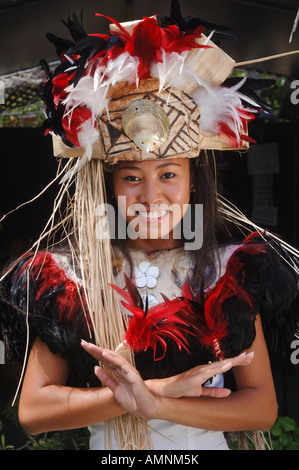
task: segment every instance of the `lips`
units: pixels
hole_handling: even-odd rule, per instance
[[[144,218],[153,220],[157,220],[163,217],[169,213],[169,211],[167,210],[162,210],[158,211],[136,211],[137,215]]]

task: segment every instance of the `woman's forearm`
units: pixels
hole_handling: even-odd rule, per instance
[[[41,432],[71,429],[84,427],[127,413],[116,402],[111,391],[107,387],[99,388],[74,388],[61,385],[49,385],[42,388],[32,396],[20,399],[19,412],[19,419],[21,424],[28,433],[33,435]]]
[[[56,354],[51,353],[44,342],[37,338],[30,353],[19,402],[19,421],[29,434],[36,434],[41,432],[71,429],[83,427],[127,413],[116,401],[110,389],[105,387],[91,388],[73,388],[66,385],[69,374],[68,366],[66,360]]]
[[[275,422],[277,415],[277,410],[276,403],[273,399],[265,400],[261,400],[261,395],[258,390],[252,389],[244,389],[233,393],[229,397],[223,398],[176,398],[160,397],[157,406],[148,418],[153,418],[160,419],[198,428],[217,431],[265,430],[269,429]]]
[[[252,347],[254,351],[254,359],[244,367],[235,367],[233,370],[237,391],[224,398],[183,398],[175,399],[169,398],[169,384],[172,391],[176,377],[166,381],[166,391],[157,402],[157,406],[153,409],[154,413],[153,417],[205,429],[227,431],[254,430],[262,430],[269,429],[275,422],[277,415],[277,400],[266,346],[263,335],[260,317],[256,319],[256,338]],[[186,377],[181,373],[184,383],[192,376],[188,372]],[[157,395],[155,383],[149,385],[154,394]]]

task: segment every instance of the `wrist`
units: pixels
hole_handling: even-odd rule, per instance
[[[169,381],[172,378],[166,378],[162,379],[149,379],[145,381],[146,384],[150,392],[155,395],[159,397],[166,397],[168,396],[167,389]]]
[[[166,391],[166,387],[168,379],[149,379],[145,381],[145,382],[148,389],[152,395],[154,399],[147,414],[146,419],[161,419],[162,411],[165,404],[165,399],[167,398]]]
[[[168,398],[152,393],[153,399],[151,405],[148,410],[146,417],[146,419],[162,419],[163,409],[165,405],[165,401]]]

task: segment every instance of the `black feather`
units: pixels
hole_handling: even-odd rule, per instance
[[[81,338],[91,341],[87,325],[80,301],[75,308],[75,314],[71,320],[67,320],[67,305],[65,313],[58,311],[57,300],[66,288],[62,284],[55,289],[51,288],[51,283],[40,298],[36,297],[43,278],[47,275],[42,266],[36,266],[36,272],[40,271],[40,275],[36,276],[35,271],[29,270],[29,283],[27,287],[27,270],[23,270],[26,263],[30,262],[33,254],[27,254],[7,272],[0,285],[0,335],[5,343],[6,361],[23,361],[25,356],[27,333],[27,319],[29,330],[29,352],[36,337],[42,339],[47,345],[52,353],[59,355],[67,360],[70,372],[70,378],[74,381],[78,381],[82,384],[91,380],[94,362],[82,349],[80,344]]]
[[[268,119],[274,119],[275,117],[272,112],[271,106],[262,99],[256,92],[257,92],[273,85],[276,81],[272,79],[255,79],[248,77],[244,84],[240,87],[238,91],[247,97],[253,100],[256,104],[256,108],[259,109],[259,113],[255,115],[257,118]],[[226,87],[230,87],[235,85],[243,79],[239,77],[231,77],[223,82],[222,86]],[[244,108],[248,107],[251,108],[255,107],[244,99],[242,101]]]
[[[170,17],[165,17],[161,20],[160,24],[162,27],[166,27],[170,25],[176,25],[182,31],[186,32],[193,31],[200,26],[203,26],[205,29],[205,33],[208,34],[214,31],[213,39],[219,41],[217,40],[226,39],[235,40],[235,37],[231,35],[227,32],[233,29],[229,27],[224,25],[208,22],[200,18],[197,18],[193,16],[183,17],[181,12],[181,8],[178,0],[172,0],[171,2]]]
[[[63,24],[68,28],[71,35],[74,41],[77,42],[83,38],[87,36],[87,34],[83,27],[82,22],[83,24],[83,12],[81,9],[81,17],[79,22],[77,15],[73,12],[72,14],[72,18],[68,17],[68,20],[66,21],[62,19]]]
[[[242,285],[254,301],[255,311],[253,312],[244,305],[245,308],[240,309],[238,319],[232,315],[232,309],[228,301],[226,313],[229,319],[229,328],[231,332],[226,347],[233,352],[239,343],[240,351],[248,347],[248,343],[253,339],[255,314],[260,313],[265,336],[270,353],[274,355],[285,353],[289,348],[298,326],[299,317],[298,306],[299,301],[298,288],[298,280],[295,272],[290,266],[293,262],[289,254],[269,236],[266,240],[262,237],[256,234],[234,253],[228,263],[227,270],[233,270],[237,282]]]
[[[56,54],[61,60],[66,51],[73,47],[74,43],[72,41],[58,37],[51,33],[47,33],[46,36],[49,41],[54,45],[56,49]]]

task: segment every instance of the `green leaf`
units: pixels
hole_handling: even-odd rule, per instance
[[[289,417],[281,417],[280,419],[280,423],[283,429],[287,432],[294,431],[296,427],[296,421],[293,419]]]

